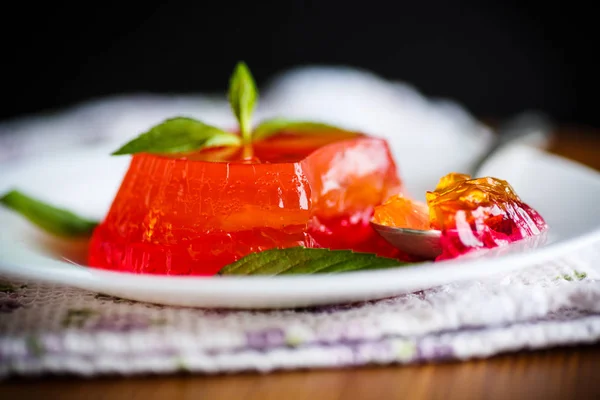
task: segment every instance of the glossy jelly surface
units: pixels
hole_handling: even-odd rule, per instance
[[[384,225],[420,229],[436,229],[442,231],[441,243],[443,251],[438,259],[452,258],[478,248],[491,248],[526,238],[538,235],[547,229],[547,224],[537,212],[521,200],[507,181],[491,177],[473,179],[468,175],[453,173],[443,176],[434,191],[426,193],[427,205],[405,198],[401,195],[392,197],[383,204],[375,209],[374,221]]]
[[[405,228],[424,230],[429,230],[431,227],[428,208],[425,204],[406,198],[401,193],[388,199],[381,205],[376,207],[374,213],[374,222],[383,225]]]
[[[213,275],[224,266],[252,252],[303,245],[309,247],[347,248],[401,258],[400,254],[373,231],[369,224],[375,206],[402,188],[386,141],[361,135],[298,135],[283,133],[254,144],[252,148],[219,148],[179,157],[169,157],[145,154],[134,155],[120,188],[104,221],[97,227],[91,240],[89,262],[91,266],[128,272],[181,275]]]

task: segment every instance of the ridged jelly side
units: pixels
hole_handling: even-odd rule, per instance
[[[371,250],[383,255],[398,256],[397,252],[375,233],[368,224],[374,206],[399,189],[400,183],[387,144],[379,139],[362,138],[323,146],[298,162],[276,163],[254,163],[193,161],[141,154],[135,155],[106,218],[94,233],[90,246],[89,264],[96,267],[129,272],[180,275],[213,275],[222,267],[248,254],[276,247],[283,248],[301,245],[311,247],[352,248],[363,251]]]

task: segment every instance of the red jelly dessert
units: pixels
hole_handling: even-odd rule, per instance
[[[427,205],[398,195],[391,198],[375,209],[374,221],[383,225],[421,229],[436,229],[442,231],[441,243],[442,253],[437,260],[452,258],[478,248],[492,248],[539,234],[547,229],[547,224],[537,212],[521,200],[507,181],[491,177],[472,179],[469,175],[452,173],[441,179],[435,190],[426,194]]]
[[[127,272],[181,275],[213,275],[226,265],[248,254],[274,248],[283,248],[295,246],[320,247],[374,252],[384,256],[401,257],[399,252],[377,235],[368,224],[375,206],[402,188],[387,143],[381,139],[341,131],[337,133],[302,135],[291,132],[282,132],[263,140],[237,147],[210,148],[182,156],[135,154],[121,186],[105,219],[96,229],[91,240],[89,262],[91,266]]]

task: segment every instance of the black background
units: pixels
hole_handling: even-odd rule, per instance
[[[167,4],[78,2],[67,5],[55,3],[34,5],[13,3],[11,12],[3,15],[2,34],[3,104],[0,111],[0,119],[65,107],[87,99],[127,92],[224,92],[234,63],[242,59],[247,62],[261,86],[273,75],[290,67],[308,64],[350,65],[370,70],[385,77],[410,82],[427,95],[448,97],[458,100],[477,116],[503,118],[528,108],[546,111],[559,122],[600,127],[597,96],[599,88],[598,64],[592,61],[599,49],[598,27],[591,7],[572,2],[567,5],[516,1],[289,1],[281,0],[270,2],[171,2]]]

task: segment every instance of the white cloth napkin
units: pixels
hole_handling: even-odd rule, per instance
[[[241,371],[353,366],[369,364],[403,363],[484,357],[507,351],[597,341],[600,337],[599,243],[595,243],[555,261],[483,280],[452,284],[394,298],[354,304],[288,310],[246,311],[168,307],[135,302],[67,287],[3,280],[0,284],[0,377],[54,372],[93,375],[109,373],[168,373],[182,370],[211,373]],[[351,70],[307,69],[292,72],[276,80],[266,92],[257,118],[279,115],[317,119],[400,140],[405,145],[393,149],[403,176],[416,194],[431,186],[445,173],[471,164],[490,144],[492,134],[453,102],[432,102],[404,84],[386,82],[374,76]],[[194,116],[219,125],[235,124],[224,99],[204,97],[127,96],[86,104],[59,114],[0,123],[0,164],[30,159],[39,155],[76,149],[82,146],[117,146],[164,118],[179,115]]]

